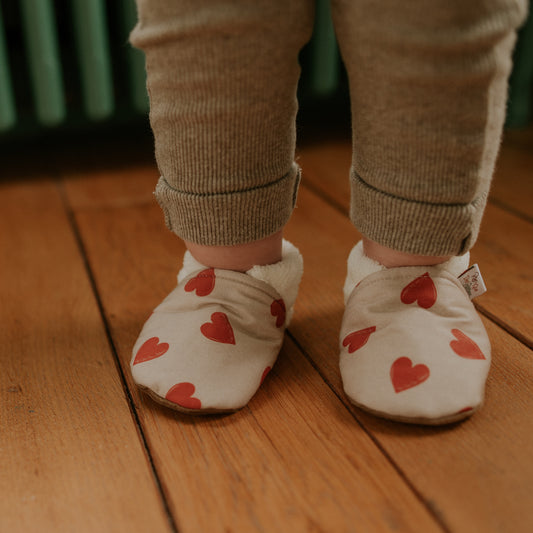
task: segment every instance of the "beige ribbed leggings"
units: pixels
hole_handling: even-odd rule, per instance
[[[527,0],[331,0],[337,38],[349,77],[353,131],[353,159],[351,173],[351,220],[365,237],[396,250],[425,255],[463,254],[472,246],[478,233],[500,141],[515,32],[526,15]],[[155,139],[156,156],[161,176],[155,192],[170,229],[185,240],[205,245],[233,245],[257,240],[277,232],[287,223],[295,203],[300,173],[294,162],[295,143],[296,91],[299,74],[298,53],[311,36],[314,16],[314,0],[137,0],[139,21],[130,38],[146,55],[151,123]]]

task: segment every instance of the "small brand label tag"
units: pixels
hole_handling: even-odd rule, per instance
[[[460,280],[462,284],[469,296],[471,300],[481,295],[487,291],[486,287],[479,268],[477,264],[474,264],[468,269],[460,275],[458,279]]]

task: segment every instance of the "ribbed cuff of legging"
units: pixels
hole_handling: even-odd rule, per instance
[[[295,205],[300,178],[300,168],[294,163],[291,170],[281,178],[267,185],[233,192],[201,194],[174,190],[163,177],[160,178],[155,191],[156,198],[163,210],[167,227],[184,240],[207,246],[243,244],[264,238],[282,229],[288,221]]]
[[[462,255],[472,247],[477,237],[487,198],[486,194],[467,204],[440,204],[415,201],[393,196],[370,186],[352,171],[351,182],[351,205],[350,218],[358,230],[367,238],[384,246],[408,253],[431,256]]]

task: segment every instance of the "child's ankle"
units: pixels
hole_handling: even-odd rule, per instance
[[[444,263],[452,257],[451,255],[445,256],[429,256],[410,254],[394,250],[381,245],[364,237],[363,238],[363,247],[365,255],[384,266],[388,268],[406,266],[429,266]]]
[[[185,242],[187,248],[194,258],[200,263],[208,267],[245,272],[254,266],[271,264],[279,262],[282,256],[282,231],[260,240],[245,244],[230,246],[205,246],[186,241]]]

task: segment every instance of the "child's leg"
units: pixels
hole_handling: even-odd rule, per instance
[[[416,1],[385,0],[378,3],[367,0],[349,1],[333,0],[336,28],[350,79],[353,116],[352,221],[367,238],[390,248],[414,254],[443,256],[463,254],[469,250],[476,238],[498,150],[505,113],[507,79],[511,68],[511,53],[515,38],[515,29],[524,19],[527,2],[514,0],[475,0],[467,3],[460,0]]]
[[[298,170],[294,162],[295,138],[296,90],[299,73],[298,52],[311,35],[313,15],[311,0],[290,2],[263,0],[251,2],[235,0],[226,1],[138,0],[139,23],[131,35],[132,43],[146,53],[151,123],[155,140],[156,155],[161,177],[155,194],[165,213],[168,226],[185,241],[204,246],[235,245],[260,240],[281,230],[292,214],[298,182]]]
[[[138,0],[139,23],[131,35],[132,43],[146,52],[151,123],[155,139],[156,155],[161,177],[155,192],[169,228],[184,240],[189,250],[178,278],[179,285],[152,314],[133,349],[132,371],[135,381],[158,401],[179,410],[204,413],[236,410],[247,403],[276,359],[296,295],[302,269],[300,253],[287,242],[282,246],[282,230],[292,213],[300,174],[294,162],[298,52],[310,36],[313,18],[312,1],[180,0]]]
[[[332,1],[337,34],[350,79],[353,115],[352,220],[364,236],[364,255],[360,246],[350,258],[346,292],[348,302],[341,337],[341,366],[346,391],[355,403],[388,417],[435,423],[452,420],[473,412],[481,402],[491,349],[481,322],[455,278],[467,264],[466,254],[476,240],[497,154],[505,113],[506,91],[516,27],[524,20],[527,2],[514,0],[440,1],[359,0],[355,2],[336,0]],[[434,265],[442,262],[441,268],[411,267],[406,265]]]

